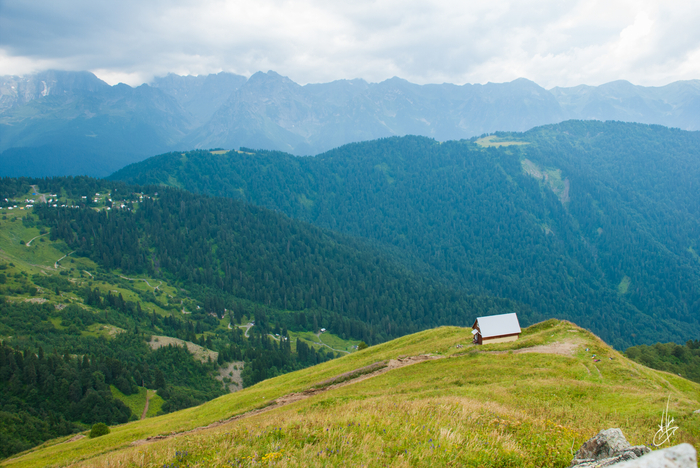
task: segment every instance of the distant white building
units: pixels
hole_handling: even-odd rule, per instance
[[[473,342],[476,344],[483,344],[509,342],[517,340],[521,331],[516,313],[511,313],[477,318],[474,323],[472,333],[474,336]]]

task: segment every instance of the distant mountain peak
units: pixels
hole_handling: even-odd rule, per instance
[[[123,84],[110,86],[91,73],[49,70],[35,75],[0,78],[0,125],[0,151],[12,148],[36,148],[60,143],[62,155],[85,147],[85,135],[121,135],[126,127],[117,125],[114,116],[119,115],[131,122],[141,122],[122,140],[131,142],[117,147],[110,143],[110,151],[116,151],[125,158],[143,157],[145,148],[156,148],[152,154],[179,148],[246,147],[284,151],[299,155],[317,154],[348,143],[399,135],[422,135],[441,141],[462,139],[498,131],[521,131],[570,119],[589,120],[614,120],[664,125],[689,130],[700,130],[700,80],[681,81],[660,87],[644,87],[620,80],[597,86],[556,87],[548,90],[523,76],[507,83],[418,85],[396,76],[375,84],[358,79],[301,85],[273,70],[257,72],[248,78],[228,72],[195,76],[182,76],[170,73],[136,89]],[[103,122],[105,128],[81,129],[82,119],[88,114],[93,125]],[[90,143],[97,153],[106,153],[95,139]],[[125,108],[116,111],[115,98],[122,99]],[[114,157],[104,165],[115,169]],[[105,121],[96,117],[102,113],[110,118]],[[32,109],[21,109],[34,100]]]

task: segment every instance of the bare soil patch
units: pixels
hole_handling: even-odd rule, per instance
[[[44,298],[30,298],[28,299],[24,299],[24,302],[27,302],[37,304],[42,304],[48,301]]]
[[[514,354],[533,353],[555,354],[567,356],[573,356],[574,352],[578,348],[579,344],[571,341],[566,341],[562,342],[556,342],[546,345],[541,345],[509,351],[482,351],[484,352],[494,354],[501,354],[510,353]]]
[[[186,346],[189,352],[193,354],[195,358],[206,363],[209,357],[212,361],[216,361],[218,357],[218,352],[209,350],[191,342],[172,337],[162,336],[157,336],[153,335],[149,344],[154,351],[161,347],[170,345],[177,346]]]
[[[556,354],[568,356],[573,356],[574,351],[578,348],[579,344],[568,341],[563,342],[557,342],[546,345],[543,345],[520,349],[513,352],[514,354],[529,353],[537,353]]]
[[[225,384],[231,393],[241,390],[243,384],[241,374],[244,365],[244,361],[235,361],[219,369],[219,375],[215,378]],[[224,378],[230,379],[232,383],[225,383]]]

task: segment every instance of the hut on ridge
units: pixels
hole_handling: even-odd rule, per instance
[[[482,317],[478,317],[475,321],[472,332],[474,336],[473,342],[480,345],[483,344],[508,342],[517,340],[521,331],[516,313],[505,314]]]

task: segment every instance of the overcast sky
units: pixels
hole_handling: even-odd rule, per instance
[[[680,79],[700,79],[700,2],[689,0],[592,0],[570,1],[566,0],[416,1],[412,0],[294,1],[262,0],[231,1],[199,0],[0,0],[0,75],[19,75],[47,69],[89,70],[112,85],[120,81],[135,86],[169,72],[198,75],[227,71],[248,76],[258,71],[273,70],[301,84],[355,78],[376,82],[395,76],[420,84],[449,82],[458,84],[510,81],[521,76],[548,88],[584,84],[596,85],[622,78],[641,85],[663,85]]]

